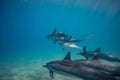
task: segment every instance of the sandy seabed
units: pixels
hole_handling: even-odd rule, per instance
[[[81,80],[83,79],[73,78],[69,76],[66,76],[58,74],[55,73],[54,75],[54,79],[50,78],[48,69],[43,67],[44,63],[45,65],[47,61],[48,62],[47,60],[41,60],[37,59],[39,60],[30,60],[26,62],[24,61],[26,60],[22,60],[14,63],[8,63],[0,64],[0,80]]]

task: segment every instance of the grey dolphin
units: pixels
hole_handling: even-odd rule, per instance
[[[49,62],[45,65],[42,67],[47,67],[49,71],[49,74],[51,78],[54,78],[54,72],[65,75],[68,74],[66,75],[71,75],[76,77],[81,78],[85,80],[118,80],[116,78],[110,75],[103,72],[98,71],[92,68],[84,66],[85,65],[79,65],[75,63],[71,60],[71,55],[69,51],[63,60],[61,60],[53,61]]]
[[[65,50],[65,48],[77,49],[81,50],[83,49],[74,43],[70,43],[58,42],[58,44],[62,46],[63,50]]]
[[[77,55],[81,55],[84,56],[88,58],[90,57],[94,57],[96,52],[99,52],[99,57],[102,59],[114,62],[120,62],[120,58],[118,57],[113,56],[105,53],[103,53],[99,50],[101,49],[99,48],[93,51],[86,51],[87,46],[84,46],[83,48],[83,52],[81,52]]]
[[[74,60],[75,63],[82,64],[86,66],[90,67],[104,71],[109,72],[111,74],[113,74],[117,76],[120,76],[120,65],[116,65],[111,63],[105,62],[99,60],[99,56],[100,54],[96,52],[96,55],[92,58],[94,59],[88,60],[83,60],[77,59],[79,60]]]
[[[58,42],[71,43],[75,43],[82,42],[82,40],[80,39],[74,39],[70,36],[66,37],[59,37],[54,39],[55,44],[56,43]]]
[[[53,31],[51,32],[53,33],[48,34],[46,37],[49,41],[49,39],[53,39],[59,37],[68,37],[68,35],[62,32],[58,32],[55,27]]]

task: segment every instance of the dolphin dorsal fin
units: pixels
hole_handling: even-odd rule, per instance
[[[66,55],[63,60],[67,60],[71,61],[71,52],[69,51]]]
[[[52,33],[56,33],[56,29],[55,27]]]
[[[98,48],[94,51],[97,52],[101,52],[100,49],[102,48]]]
[[[92,59],[93,60],[99,60],[99,54],[98,51]]]
[[[84,46],[83,48],[83,52],[86,53],[86,50],[87,46]]]

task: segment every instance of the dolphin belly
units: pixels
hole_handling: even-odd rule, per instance
[[[67,43],[63,43],[63,47],[68,48],[78,49],[82,50],[82,48],[74,44]]]

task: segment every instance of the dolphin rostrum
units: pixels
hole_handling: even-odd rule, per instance
[[[53,78],[54,78],[54,72],[65,75],[68,74],[66,75],[71,75],[75,77],[81,78],[85,80],[118,80],[116,78],[110,75],[105,73],[98,70],[96,70],[92,68],[82,65],[79,64],[79,65],[75,63],[73,63],[75,62],[71,60],[71,55],[69,51],[63,60],[52,61],[47,63],[47,64],[42,67],[44,67],[48,68],[50,77]]]
[[[84,46],[83,48],[83,52],[82,52],[77,55],[81,55],[89,58],[89,57],[93,57],[97,54],[94,53],[99,52],[99,57],[102,59],[114,62],[120,62],[120,58],[118,57],[113,56],[108,54],[103,53],[99,50],[101,49],[99,48],[94,51],[86,51],[87,46]]]

